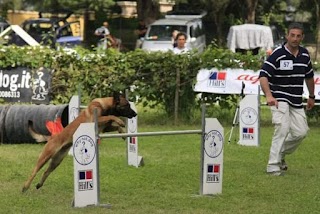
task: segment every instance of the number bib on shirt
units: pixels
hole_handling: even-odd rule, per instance
[[[293,61],[291,60],[280,60],[280,70],[293,70]]]

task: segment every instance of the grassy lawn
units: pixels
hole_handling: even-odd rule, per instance
[[[113,206],[109,209],[100,207],[72,208],[71,203],[73,196],[73,158],[69,155],[51,176],[40,190],[35,190],[35,185],[38,181],[43,171],[38,175],[27,193],[21,194],[21,187],[29,174],[43,146],[39,145],[0,145],[1,151],[0,159],[2,172],[0,176],[0,213],[13,214],[24,213],[28,214],[73,213],[147,213],[188,213],[192,214],[205,213],[319,213],[320,200],[319,179],[320,181],[319,158],[318,153],[320,146],[318,139],[320,135],[317,127],[311,127],[310,133],[301,146],[293,155],[287,157],[289,169],[284,177],[274,177],[266,175],[265,171],[273,128],[265,125],[261,128],[262,141],[260,147],[247,147],[238,145],[233,139],[230,144],[226,143],[229,136],[225,136],[223,184],[222,194],[214,196],[199,196],[200,182],[200,135],[144,137],[139,137],[139,155],[144,156],[145,166],[137,168],[127,166],[124,140],[114,139],[103,140],[100,149],[100,203],[104,204],[109,203]],[[185,126],[179,127],[141,125],[139,131],[154,131],[179,129],[199,129],[200,125]],[[237,137],[239,129],[235,128],[233,136]],[[226,125],[225,134],[232,128]]]

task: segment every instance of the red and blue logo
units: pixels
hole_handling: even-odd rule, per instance
[[[254,140],[254,128],[244,127],[242,130],[242,134],[243,140]]]
[[[217,71],[219,72],[212,72],[210,75],[209,79],[212,80],[226,80],[226,72],[222,71],[223,72]]]
[[[207,173],[206,182],[209,183],[219,183],[220,181],[220,164],[208,164],[207,167]]]
[[[227,87],[226,86],[226,77],[227,73],[224,71],[213,71],[215,72],[211,72],[209,78],[208,87],[223,88]]]
[[[83,171],[78,171],[78,190],[80,191],[84,191],[93,190],[94,186],[93,177],[93,170],[81,170]]]
[[[254,133],[254,128],[243,128],[243,133],[252,134]]]

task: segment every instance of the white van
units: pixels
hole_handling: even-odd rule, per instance
[[[201,18],[206,14],[204,13],[200,15],[166,15],[164,19],[157,20],[149,26],[142,45],[142,49],[148,51],[164,51],[173,50],[173,46],[172,33],[176,30],[180,32],[184,32],[187,36],[186,46],[189,50],[196,49],[201,52],[205,49],[206,45],[206,38],[204,33],[203,26]]]

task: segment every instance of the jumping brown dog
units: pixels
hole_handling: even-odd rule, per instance
[[[130,104],[126,98],[118,93],[115,93],[113,97],[101,98],[94,99],[88,106],[85,110],[83,110],[75,120],[68,125],[58,134],[54,135],[49,139],[40,155],[31,175],[27,180],[22,188],[22,192],[27,191],[31,184],[38,171],[51,159],[51,161],[46,171],[44,172],[40,181],[36,186],[37,190],[38,189],[43,186],[44,183],[47,178],[59,165],[67,154],[72,145],[72,141],[73,135],[81,123],[89,122],[93,122],[94,118],[94,109],[97,109],[97,113],[99,129],[105,131],[112,131],[117,130],[122,133],[122,128],[126,124],[118,117],[120,116],[130,118],[134,117],[137,115],[135,111],[131,109]]]

